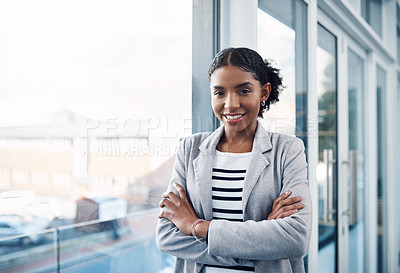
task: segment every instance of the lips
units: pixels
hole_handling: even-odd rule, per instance
[[[223,115],[227,122],[232,124],[240,121],[244,118],[242,117],[246,114],[223,114]]]
[[[229,120],[235,120],[240,118],[245,115],[243,114],[240,114],[236,115],[223,115]]]

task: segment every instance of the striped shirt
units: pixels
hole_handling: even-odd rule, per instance
[[[213,219],[223,219],[233,221],[243,222],[242,199],[243,185],[250,158],[251,152],[245,153],[228,153],[216,151],[216,155],[212,175],[212,195]],[[254,272],[254,262],[250,262],[241,266],[226,267],[224,266],[206,265],[204,272],[209,273],[241,273]]]

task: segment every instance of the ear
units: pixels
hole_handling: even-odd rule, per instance
[[[262,90],[261,91],[262,95],[261,97],[261,101],[266,101],[270,95],[271,89],[271,85],[268,81],[266,84],[262,86]]]

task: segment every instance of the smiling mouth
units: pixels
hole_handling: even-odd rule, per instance
[[[237,115],[222,115],[228,120],[234,120],[239,119],[245,115],[246,114],[239,114]]]

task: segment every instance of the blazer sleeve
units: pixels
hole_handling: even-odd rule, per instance
[[[157,244],[160,251],[177,257],[182,259],[196,262],[202,264],[233,266],[242,264],[246,262],[240,259],[209,254],[208,245],[202,238],[203,243],[196,241],[193,236],[184,235],[168,218],[160,218],[157,223],[156,238]],[[188,151],[191,148],[189,143],[185,144],[186,140],[185,138],[181,143],[176,156],[171,180],[168,187],[168,191],[172,191],[179,196],[172,184],[174,182],[181,185],[186,191],[186,177],[185,158],[185,147]]]
[[[233,222],[221,220],[213,220],[210,225],[208,239],[209,253],[212,255],[217,255],[256,260],[274,260],[289,259],[303,256],[307,251],[310,238],[312,217],[311,213],[311,201],[308,184],[307,175],[307,165],[304,150],[304,144],[300,139],[294,138],[287,150],[283,165],[282,182],[282,193],[288,190],[292,190],[292,196],[302,196],[305,207],[297,213],[289,217],[276,220],[265,220],[257,222],[252,220],[244,222]]]

